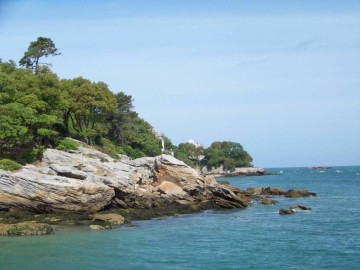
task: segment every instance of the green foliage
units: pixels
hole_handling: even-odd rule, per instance
[[[7,62],[2,62],[0,63],[1,65],[1,71],[7,73],[5,74],[10,74],[12,72],[16,69],[16,64],[14,60],[10,60]]]
[[[156,156],[161,154],[160,140],[153,134],[151,125],[147,122],[141,118],[136,115],[129,117],[123,127],[123,145],[131,146],[128,148],[123,148],[130,156],[134,156],[139,157],[140,153],[144,154],[140,156]],[[140,151],[135,151],[135,154],[132,153],[137,149]]]
[[[93,83],[80,77],[72,80],[67,87],[68,108],[65,115],[68,119],[63,121],[70,133],[72,133],[87,143],[94,145],[96,137],[106,136],[108,133],[107,117],[115,110],[116,104],[116,99],[113,93],[109,90],[107,85],[103,82]]]
[[[144,157],[146,156],[141,150],[136,148],[132,148],[132,147],[128,145],[124,145],[124,147],[123,148],[127,156],[128,156],[133,159]]]
[[[60,150],[65,151],[77,150],[80,145],[79,143],[69,138],[65,138],[61,140],[60,140],[56,149]]]
[[[59,133],[55,131],[50,129],[42,128],[40,128],[37,130],[37,134],[43,137],[50,137],[55,136]]]
[[[238,167],[251,166],[252,158],[243,148],[239,143],[224,141],[226,142],[213,142],[209,148],[205,149],[190,143],[182,143],[178,145],[180,146],[174,148],[175,157],[185,162],[189,166],[197,168],[202,166],[206,166],[210,169],[214,167],[215,168],[222,166],[226,170],[233,170]]]
[[[126,140],[124,131],[127,123],[138,116],[136,112],[132,111],[133,107],[132,102],[132,97],[122,92],[115,95],[116,101],[116,108],[109,114],[108,121],[108,125],[109,135],[112,140],[117,144],[124,145]]]
[[[39,146],[35,147],[32,147],[26,150],[23,155],[21,159],[20,158],[19,163],[24,164],[31,163],[42,158],[43,153],[45,150],[46,149],[45,146]]]
[[[174,154],[176,158],[182,161],[188,165],[192,167],[196,167],[195,162],[189,158],[187,154],[183,152],[174,151],[176,152]]]
[[[47,81],[43,75],[36,76],[27,70],[15,68],[11,73],[2,72],[4,64],[0,64],[0,146],[5,147],[11,147],[15,145],[32,143],[50,145],[54,136],[58,134],[54,127],[59,124],[58,105],[56,101],[61,95],[60,89],[54,86],[57,80],[56,75],[51,74],[47,74]],[[49,83],[51,77],[53,83]]]
[[[122,146],[126,154],[133,158],[137,158],[145,156],[155,156],[161,154],[160,140],[153,134],[151,125],[143,119],[139,117],[137,113],[133,111],[132,97],[122,92],[115,95],[116,101],[116,109],[109,115],[108,120],[109,137],[116,143]]]
[[[16,162],[9,159],[0,159],[0,169],[8,171],[13,171],[18,169],[21,168],[21,165]]]
[[[244,149],[241,144],[233,142],[225,141],[223,142],[214,142],[205,152],[205,156],[206,164],[208,168],[223,166],[227,170],[232,170],[237,167],[251,166],[252,158]]]
[[[81,77],[68,80],[60,80],[49,68],[44,66],[36,68],[35,75],[28,69],[18,69],[13,61],[0,62],[0,147],[7,153],[0,156],[14,157],[22,163],[31,162],[42,154],[35,149],[55,146],[59,149],[67,151],[78,148],[74,142],[68,139],[60,139],[68,137],[74,138],[95,146],[99,149],[115,158],[120,154],[126,154],[133,158],[148,156],[155,156],[161,154],[160,140],[153,134],[151,125],[139,117],[137,113],[133,110],[132,97],[122,92],[115,95],[110,91],[105,83],[101,82],[95,83]],[[33,60],[51,55],[56,52],[55,48],[45,40],[41,39],[31,45],[21,61],[21,65],[26,65],[25,61],[29,56]],[[37,51],[43,45],[50,49],[42,54]],[[21,149],[20,153],[16,154]]]
[[[1,104],[0,102],[0,146],[3,145],[11,146],[16,144],[29,142],[33,137],[33,135],[29,129],[33,122],[34,114],[32,109],[23,105],[24,104],[16,103]]]
[[[100,142],[100,146],[97,149],[104,153],[109,155],[110,156],[115,159],[119,159],[119,154],[124,154],[125,156],[126,152],[122,149],[124,148],[118,146],[111,141],[111,140],[104,138],[102,138]]]
[[[199,167],[201,163],[202,156],[204,155],[204,148],[200,146],[201,147],[197,147],[196,145],[189,143],[182,143],[178,145],[179,146],[174,150],[175,157],[183,161],[188,165],[192,167]]]

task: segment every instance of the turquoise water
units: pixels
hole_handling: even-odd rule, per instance
[[[102,231],[96,232],[73,228],[59,228],[55,235],[36,237],[0,237],[0,269],[359,269],[360,261],[360,167],[337,167],[323,172],[301,168],[269,169],[273,172],[283,171],[283,175],[257,177],[225,178],[232,184],[241,188],[261,186],[277,186],[285,189],[296,188],[304,188],[318,193],[318,197],[291,199],[279,198],[279,204],[272,206],[255,205],[243,210],[219,211],[207,211],[195,214],[136,222],[134,227],[123,227],[110,231]],[[278,208],[287,207],[294,204],[300,204],[313,208],[311,212],[303,212],[288,216],[278,216]]]

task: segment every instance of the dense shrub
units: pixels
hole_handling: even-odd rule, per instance
[[[31,163],[42,158],[43,153],[45,150],[46,149],[45,146],[40,146],[38,147],[33,147],[26,150],[23,156],[19,161],[20,163],[24,164]]]
[[[17,169],[21,168],[21,165],[16,162],[9,159],[0,159],[0,169],[8,171],[18,170]]]
[[[77,150],[80,145],[79,143],[69,138],[65,138],[61,140],[60,139],[58,146],[55,148],[59,150],[66,151]]]
[[[126,155],[133,159],[144,157],[145,157],[145,155],[141,150],[136,148],[132,148],[131,146],[125,145],[124,148]]]
[[[117,159],[119,158],[119,154],[126,154],[126,153],[123,149],[123,148],[116,145],[111,141],[109,139],[103,138],[100,141],[100,146],[95,147],[98,148],[96,149],[110,156],[115,159]]]

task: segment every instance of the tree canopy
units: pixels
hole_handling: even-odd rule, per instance
[[[209,168],[223,166],[227,170],[232,170],[237,167],[251,166],[252,158],[244,149],[242,145],[239,143],[229,141],[225,141],[221,142],[217,141],[212,143],[212,144],[205,152],[206,166]]]
[[[217,168],[221,166],[226,170],[233,170],[237,167],[251,166],[252,158],[244,149],[241,144],[234,142],[227,141],[221,142],[217,141],[212,143],[210,147],[206,148],[190,143],[183,143],[179,144],[179,146],[175,148],[175,157],[183,161],[190,166],[200,168],[204,166],[208,167],[209,169],[213,168]]]
[[[13,62],[0,62],[0,145],[1,151],[0,158],[6,158],[13,154],[20,156],[19,149],[29,151],[43,147],[56,146],[62,138],[69,136],[100,148],[116,156],[117,153],[126,154],[132,157],[153,156],[161,154],[160,140],[153,134],[151,125],[140,117],[133,109],[132,97],[122,92],[114,94],[104,82],[93,82],[81,77],[60,80],[57,75],[46,69],[39,70],[38,74],[34,74],[28,69],[17,68]]]
[[[202,159],[204,158],[204,154],[205,150],[202,146],[197,147],[196,145],[186,142],[188,143],[180,143],[175,149],[174,153],[177,158],[183,161],[188,165],[192,167],[200,167]]]

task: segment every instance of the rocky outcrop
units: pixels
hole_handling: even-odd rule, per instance
[[[264,187],[259,187],[257,188],[249,188],[248,187],[247,192],[252,195],[264,195],[279,196],[283,196],[291,198],[304,197],[317,196],[317,194],[313,192],[309,192],[308,190],[304,189],[298,190],[294,189],[290,189],[286,191],[280,188],[274,187],[270,187],[262,188]]]
[[[267,171],[262,168],[252,167],[244,167],[236,168],[233,170],[226,170],[221,166],[217,168],[213,168],[209,170],[207,167],[203,167],[201,171],[204,175],[212,175],[216,177],[227,176],[225,177],[238,176],[255,176],[270,175]]]
[[[42,161],[35,164],[25,166],[13,173],[0,170],[0,210],[24,210],[39,213],[62,213],[97,212],[104,209],[114,208],[153,209],[165,207],[170,204],[193,205],[201,204],[209,208],[241,208],[249,205],[250,199],[239,190],[219,183],[211,176],[204,176],[184,163],[171,156],[163,155],[156,157],[131,160],[127,157],[121,156],[116,160],[107,155],[89,147],[81,146],[78,150],[70,153],[48,148],[44,153]]]
[[[254,201],[265,204],[273,204],[272,196],[299,197],[316,196],[315,193],[304,190],[284,190],[276,187],[258,188],[250,188],[244,191],[231,185],[227,182],[217,182],[213,175],[204,175],[171,156],[163,155],[156,157],[148,157],[132,160],[125,156],[114,159],[107,155],[89,147],[82,145],[77,151],[65,152],[53,149],[47,149],[44,153],[42,161],[23,167],[17,171],[11,172],[0,170],[0,223],[6,223],[0,225],[0,235],[36,235],[52,233],[52,229],[48,224],[68,224],[87,225],[93,230],[110,229],[132,219],[146,219],[166,215],[172,215],[180,213],[186,214],[202,210],[215,208],[224,209],[243,208],[248,206]],[[300,206],[294,207],[279,214],[288,214],[304,208]]]

